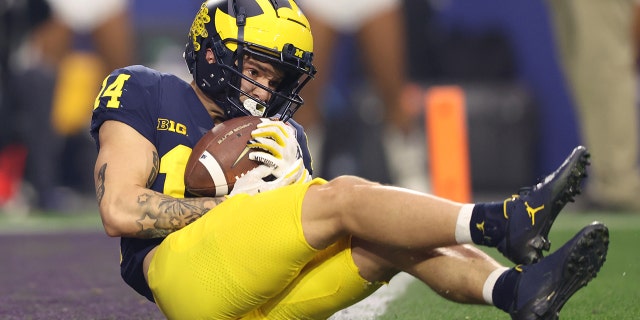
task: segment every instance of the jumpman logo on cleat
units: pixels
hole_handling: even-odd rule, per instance
[[[535,224],[535,214],[541,210],[544,209],[544,204],[538,207],[534,208],[533,208],[527,203],[529,202],[524,202],[525,206],[526,206],[526,210],[531,220],[531,225],[534,226]]]
[[[525,208],[529,217],[531,220],[531,225],[534,226],[535,224],[535,217],[536,213],[544,209],[545,205],[544,204],[540,206],[535,208],[531,207],[527,201],[524,201]],[[510,198],[507,198],[503,203],[503,214],[505,218],[505,219],[509,219],[509,217],[507,211],[507,203],[518,199],[521,197],[518,195],[514,195]]]
[[[559,168],[535,185],[521,188],[514,194],[503,202],[503,217],[508,220],[504,234],[497,246],[499,251],[514,263],[528,265],[536,262],[543,258],[543,251],[548,251],[550,246],[548,238],[549,231],[555,219],[564,206],[569,202],[573,202],[573,197],[580,193],[580,183],[586,175],[586,169],[589,164],[588,160],[589,154],[584,146],[577,146],[565,160]],[[485,231],[490,232],[488,224]]]

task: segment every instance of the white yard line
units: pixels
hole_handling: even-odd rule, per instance
[[[388,285],[383,286],[372,295],[356,304],[335,314],[328,319],[333,320],[360,320],[373,319],[385,313],[388,305],[392,301],[403,294],[410,283],[416,279],[405,273],[401,273],[392,278]]]

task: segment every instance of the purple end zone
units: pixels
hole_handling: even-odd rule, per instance
[[[104,233],[70,232],[72,233],[0,235],[0,319],[12,320],[21,319],[165,319],[155,305],[133,291],[121,280],[119,272],[119,239],[107,237]]]

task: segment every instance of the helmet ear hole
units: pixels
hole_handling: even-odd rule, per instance
[[[215,41],[213,45],[213,49],[216,56],[221,58],[224,57],[227,51],[224,47],[221,41]]]
[[[191,74],[193,74],[195,69],[196,63],[196,52],[194,51],[193,44],[189,41],[188,41],[185,47],[184,56],[185,61],[187,65],[188,69]]]

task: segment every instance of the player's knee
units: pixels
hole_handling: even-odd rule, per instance
[[[335,188],[346,188],[349,190],[355,187],[362,186],[370,186],[379,185],[379,183],[373,182],[360,177],[349,175],[343,175],[329,181],[327,185],[331,185]]]
[[[326,183],[311,185],[307,191],[302,206],[302,223],[304,230],[305,237],[311,246],[318,249],[324,248],[350,233],[349,222],[353,223],[354,219],[350,219],[351,215],[357,215],[362,209],[363,192],[366,192],[366,187],[378,184],[357,177],[349,176],[342,176]]]
[[[380,184],[365,179],[360,177],[349,175],[344,175],[333,179],[326,184],[329,185],[333,188],[339,191],[352,191],[354,187],[367,186],[378,185]]]
[[[338,208],[343,208],[342,212],[352,212],[354,205],[359,193],[369,187],[379,185],[379,184],[356,176],[344,175],[331,180],[325,185],[330,191],[328,195],[328,201]]]

